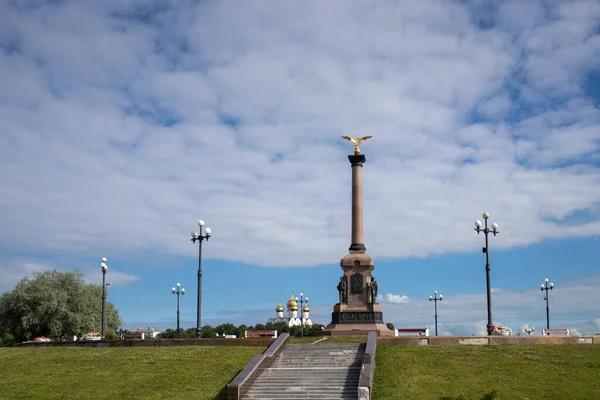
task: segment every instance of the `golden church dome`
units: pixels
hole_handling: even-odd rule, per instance
[[[298,309],[298,305],[293,295],[292,295],[288,302],[287,301],[287,306],[288,310],[295,311],[299,310]]]
[[[310,310],[308,306],[309,305],[304,305],[302,309],[302,312],[309,312]]]
[[[279,313],[279,312],[283,312],[284,310],[284,309],[280,303],[276,308],[275,311]]]

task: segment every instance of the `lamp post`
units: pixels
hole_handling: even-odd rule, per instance
[[[180,326],[180,300],[179,296],[185,294],[185,289],[181,288],[181,284],[177,282],[177,286],[176,284],[177,290],[174,286],[172,289],[172,294],[176,294],[177,296],[177,325],[176,338],[179,338]]]
[[[203,228],[204,224],[205,224],[203,220],[199,220],[198,223],[199,229],[199,233],[195,231],[191,231],[191,240],[194,244],[197,240],[199,242],[198,271],[197,275],[198,277],[197,305],[197,317],[196,334],[196,338],[201,338],[201,301],[202,279],[202,243],[204,239],[208,240],[211,236],[211,228],[204,228],[205,234],[203,234]]]
[[[488,315],[487,329],[488,335],[491,335],[492,317],[491,296],[490,273],[489,254],[488,237],[489,233],[493,233],[494,237],[498,232],[498,223],[491,223],[491,229],[488,228],[489,213],[485,212],[482,216],[483,216],[485,222],[484,229],[481,228],[482,224],[480,220],[475,221],[475,229],[477,233],[483,232],[485,236],[485,247],[482,248],[482,252],[486,254],[486,279],[487,301],[487,317]]]
[[[437,302],[443,300],[443,296],[441,293],[438,298],[437,294],[437,290],[434,290],[434,294],[433,298],[430,294],[429,298],[429,302],[433,301],[434,303],[434,309],[435,315],[434,313],[435,321],[435,336],[438,336],[438,323],[437,306]]]
[[[102,287],[102,291],[101,324],[101,336],[104,337],[105,315],[106,288],[107,285],[110,285],[110,283],[106,283],[106,279],[105,278],[108,267],[106,263],[107,259],[106,257],[102,257],[100,266],[101,266],[103,276]]]
[[[549,295],[548,291],[553,289],[554,285],[551,281],[549,285],[548,281],[549,282],[548,278],[546,278],[544,284],[540,284],[540,290],[545,292],[544,300],[546,301],[546,329],[550,329],[549,308]]]
[[[309,300],[308,297],[304,297],[303,293],[301,291],[300,295],[300,299],[299,300],[297,296],[295,301],[299,301],[300,309],[300,316],[301,334],[301,338],[303,338],[303,325],[304,327],[303,305],[308,303]]]

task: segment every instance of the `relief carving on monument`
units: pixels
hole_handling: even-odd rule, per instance
[[[360,273],[354,273],[351,277],[351,292],[354,293],[363,293],[363,275]]]
[[[350,323],[358,324],[383,323],[383,312],[340,312],[338,313],[334,313],[333,318],[333,323],[349,324]]]

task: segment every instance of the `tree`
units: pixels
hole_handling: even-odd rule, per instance
[[[394,326],[393,323],[387,323],[386,325],[388,329],[393,330],[396,328]]]
[[[216,337],[216,333],[214,329],[209,325],[205,325],[201,327],[201,338],[214,338]]]
[[[7,333],[13,334],[17,342],[34,338],[42,335],[57,339],[64,335],[75,335],[80,336],[90,331],[101,331],[101,307],[102,285],[86,284],[83,279],[83,274],[78,272],[61,272],[54,270],[41,273],[34,272],[34,279],[25,278],[19,282],[12,292],[3,294],[0,298],[0,335]],[[110,301],[105,303],[105,332],[115,332],[122,325],[122,321],[116,308]]]

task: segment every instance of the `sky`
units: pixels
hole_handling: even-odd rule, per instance
[[[590,334],[600,331],[600,2],[591,0],[546,0],[266,1],[260,2],[131,0],[79,1],[8,0],[0,2],[0,290],[10,292],[21,279],[49,269],[84,272],[87,282],[102,283],[100,257],[108,257],[108,299],[118,307],[127,329],[176,327],[176,300],[170,288],[180,282],[187,292],[181,300],[181,327],[196,326],[198,247],[188,236],[202,218],[212,230],[212,237],[203,243],[202,324],[264,324],[292,294],[308,296],[312,321],[329,324],[341,271],[339,263],[350,245],[351,144],[339,136],[374,136],[360,146],[367,159],[363,169],[365,246],[374,261],[384,319],[398,327],[434,327],[434,305],[427,299],[436,290],[445,297],[438,305],[440,335],[483,334],[487,322],[484,237],[472,229],[484,211],[499,225],[499,235],[490,238],[493,323],[509,325],[516,335],[526,324],[541,333],[546,317],[544,296],[538,287],[547,278],[556,285],[550,295],[550,326]]]

